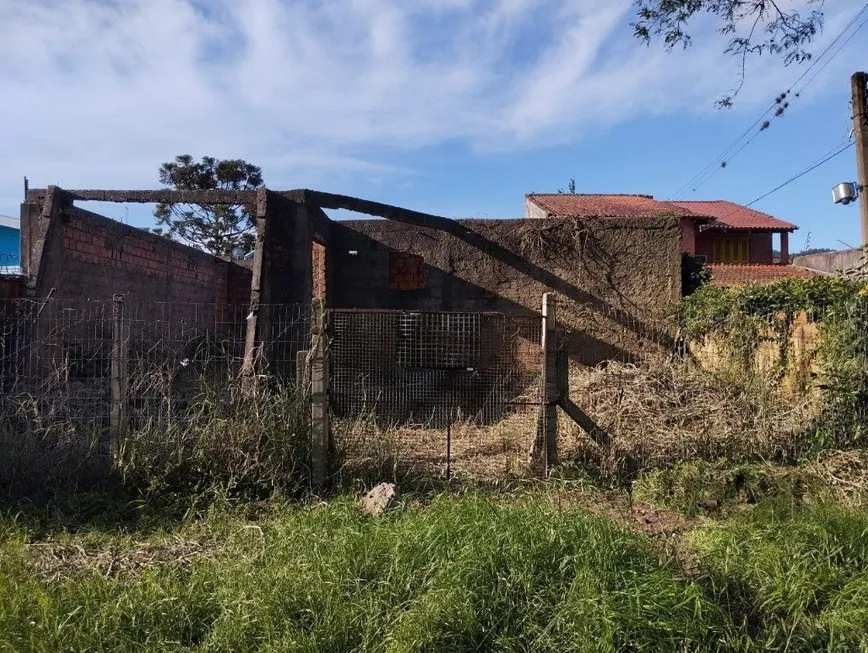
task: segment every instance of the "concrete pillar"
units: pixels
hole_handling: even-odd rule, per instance
[[[541,363],[542,368],[541,391],[541,410],[536,437],[530,454],[530,467],[540,475],[546,477],[550,469],[557,465],[557,412],[561,397],[561,371],[559,374],[556,322],[556,297],[554,293],[543,294],[542,314]]]
[[[251,307],[248,321],[243,374],[247,377],[263,373],[291,380],[296,375],[296,352],[309,346],[304,332],[305,318],[309,318],[313,289],[312,252],[312,232],[306,205],[265,189],[257,196],[257,236],[251,290]]]
[[[310,363],[311,451],[311,481],[314,488],[321,488],[326,484],[328,476],[328,456],[330,437],[330,407],[329,400],[330,368],[328,338],[327,312],[322,301],[316,300],[314,304],[313,322]]]
[[[49,257],[43,255],[50,247],[53,233],[67,200],[63,190],[56,186],[49,186],[46,195],[41,204],[39,202],[27,201],[21,204],[20,214],[21,220],[21,236],[20,253],[22,273],[26,276],[28,295],[39,296],[39,282]]]

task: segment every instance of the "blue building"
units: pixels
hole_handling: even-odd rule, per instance
[[[20,229],[18,220],[6,216],[0,215],[0,273],[5,274],[17,274],[20,270]]]

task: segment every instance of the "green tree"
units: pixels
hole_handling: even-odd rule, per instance
[[[798,63],[809,60],[812,55],[805,49],[823,28],[823,0],[807,0],[804,12],[786,7],[782,9],[780,0],[633,0],[637,10],[637,20],[632,25],[636,37],[648,43],[656,39],[662,40],[668,51],[680,45],[685,48],[691,46],[691,37],[687,30],[689,24],[703,16],[710,15],[718,21],[718,32],[729,38],[725,52],[741,58],[741,79],[736,89],[729,95],[717,101],[719,106],[728,107],[743,85],[746,62],[749,55],[769,54],[781,57],[785,64]]]
[[[220,256],[228,256],[235,247],[242,247],[246,252],[252,248],[255,237],[255,226],[251,206],[224,204],[214,205],[159,203],[154,214],[158,225],[154,232]],[[163,184],[177,190],[252,190],[263,186],[262,170],[258,167],[241,159],[220,160],[205,155],[198,163],[188,154],[175,156],[174,161],[163,163],[159,169],[159,180]]]

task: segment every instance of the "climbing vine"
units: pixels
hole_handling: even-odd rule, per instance
[[[850,445],[864,441],[868,433],[868,284],[860,281],[826,277],[807,279],[785,279],[766,285],[748,285],[732,288],[722,288],[706,285],[684,299],[682,307],[681,324],[684,337],[689,341],[702,342],[712,338],[724,346],[736,368],[746,372],[752,368],[760,342],[772,342],[778,347],[779,357],[771,375],[782,375],[786,369],[791,351],[792,328],[796,319],[817,324],[816,363],[817,373],[816,384],[823,393],[823,411],[817,422],[815,436],[818,449]]]

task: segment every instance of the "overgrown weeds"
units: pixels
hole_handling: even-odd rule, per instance
[[[697,583],[679,578],[676,564],[659,558],[646,542],[605,519],[578,512],[563,512],[542,493],[505,502],[473,493],[464,497],[440,496],[421,509],[403,505],[379,519],[360,517],[351,501],[339,500],[320,507],[289,507],[254,524],[219,519],[209,537],[211,550],[192,544],[189,532],[175,535],[176,549],[126,541],[127,551],[111,550],[121,566],[106,574],[107,553],[92,545],[78,551],[70,541],[54,551],[67,562],[46,562],[44,547],[34,547],[22,531],[5,535],[0,564],[0,641],[13,650],[172,648],[317,651],[614,650],[706,649],[737,635],[724,612],[708,600]],[[155,557],[144,571],[134,561]],[[65,563],[70,574],[58,574]]]
[[[107,448],[107,422],[92,416],[81,416],[50,401],[28,395],[0,398],[0,491],[20,496],[37,493],[46,488],[91,486],[105,481],[111,466]]]
[[[643,474],[633,486],[635,497],[666,508],[677,510],[686,514],[712,514],[719,517],[737,511],[747,505],[757,505],[772,501],[780,504],[809,505],[831,502],[838,505],[858,508],[868,505],[868,453],[861,451],[841,451],[793,466],[781,466],[763,462],[734,464],[728,460],[706,461],[682,461],[671,467]]]
[[[120,482],[127,490],[150,496],[189,495],[259,498],[275,493],[297,494],[308,487],[309,411],[297,386],[278,384],[245,392],[238,378],[227,378],[221,383],[203,376],[192,381],[181,394],[176,387],[163,387],[160,377],[151,386],[145,400],[130,404],[125,423],[126,431],[118,443],[113,437],[106,399],[98,411],[74,406],[69,397],[53,396],[4,398],[0,429],[0,445],[4,454],[0,460],[0,486],[8,495],[20,496],[76,492]]]
[[[766,357],[764,382],[774,385],[795,379],[794,389],[806,395],[813,389],[820,390],[822,409],[812,435],[814,451],[861,446],[868,430],[868,364],[868,287],[864,282],[836,278],[783,279],[768,285],[750,285],[734,288],[704,287],[684,300],[682,315],[683,332],[686,338],[701,345],[714,344],[728,360],[727,370],[748,381],[754,377],[765,349]]]
[[[700,559],[711,572],[708,577],[711,591],[741,617],[754,633],[754,640],[762,650],[814,651],[818,650],[839,651],[865,650],[868,646],[868,546],[868,514],[825,504],[798,508],[777,502],[740,514],[728,522],[710,525],[695,532],[693,541]]]
[[[245,393],[237,383],[219,389],[206,383],[187,406],[173,409],[165,404],[150,412],[126,434],[115,459],[115,468],[126,486],[148,493],[163,494],[170,492],[226,494],[251,498],[262,498],[276,492],[295,494],[307,487],[310,431],[308,409],[298,389],[291,386],[279,386]]]
[[[726,459],[732,462],[767,459],[790,462],[808,448],[806,431],[819,410],[812,396],[784,399],[773,386],[757,384],[751,388],[716,376],[693,364],[671,361],[640,366],[615,363],[592,369],[573,369],[571,376],[571,395],[611,439],[610,446],[601,447],[590,441],[574,424],[564,421],[558,436],[565,455],[575,458],[602,477],[615,480],[626,474],[672,466],[681,461]],[[624,460],[632,461],[633,468],[625,468]]]

